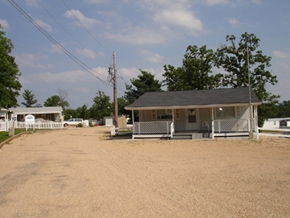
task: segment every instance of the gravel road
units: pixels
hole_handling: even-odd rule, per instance
[[[160,140],[110,140],[104,136],[105,132],[110,130],[104,127],[92,128],[69,128],[61,130],[22,135],[3,146],[0,152],[0,217],[7,218],[80,217],[151,217],[170,217],[175,218],[196,217],[289,217],[290,213],[290,139],[264,138],[258,141],[240,140],[199,140],[195,141],[187,140],[180,141]]]

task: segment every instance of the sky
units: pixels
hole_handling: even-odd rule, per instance
[[[164,79],[162,75],[164,71],[163,66],[169,64],[179,68],[182,64],[182,60],[188,45],[206,46],[214,50],[226,43],[226,35],[235,35],[237,39],[245,32],[252,33],[260,40],[260,48],[264,55],[272,57],[270,70],[271,74],[277,76],[278,82],[275,86],[267,84],[266,89],[273,94],[280,95],[280,102],[290,100],[290,0],[284,0],[117,0],[0,0],[0,23],[4,28],[7,37],[12,40],[14,47],[11,54],[15,59],[21,73],[20,81],[22,89],[18,98],[18,104],[24,108],[22,94],[24,90],[30,90],[41,105],[50,97],[58,94],[60,89],[66,93],[70,108],[75,109],[84,105],[91,107],[99,91],[103,92],[113,100],[113,85],[109,81],[108,67],[113,66],[113,52],[116,52],[117,86],[117,97],[123,97],[126,90],[125,84],[131,84],[130,79],[137,78],[140,74],[140,69],[152,73],[160,82]]]

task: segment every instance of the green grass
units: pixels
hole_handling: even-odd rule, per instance
[[[17,135],[23,132],[30,133],[42,131],[47,131],[47,129],[36,129],[38,130],[34,129],[36,130],[28,129],[29,130],[23,129],[15,129],[14,135]],[[12,137],[13,136],[9,136],[9,132],[0,132],[0,143],[1,143],[8,139]]]
[[[11,138],[11,136],[9,136],[9,132],[0,132],[0,143],[8,139],[9,138]],[[19,134],[23,132],[33,132],[30,130],[26,131],[25,129],[15,129],[15,133],[14,133],[15,135]]]

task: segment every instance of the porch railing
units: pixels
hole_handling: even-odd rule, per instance
[[[170,135],[172,134],[172,130],[173,122],[171,121],[159,121],[157,122],[134,122],[133,129],[133,135],[150,134],[166,134]]]
[[[250,123],[248,119],[222,119],[220,120],[214,120],[214,131],[215,133],[234,132],[249,132],[250,124]]]

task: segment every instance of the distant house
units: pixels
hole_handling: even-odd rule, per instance
[[[263,129],[264,127],[264,129],[268,129],[285,128],[290,128],[290,117],[288,118],[269,118],[269,119],[264,121]]]
[[[144,94],[132,104],[124,108],[132,111],[133,123],[133,138],[159,137],[174,138],[199,138],[206,137],[210,138],[236,136],[252,137],[252,134],[257,137],[258,128],[258,124],[257,106],[262,104],[253,91],[246,88],[229,88],[227,89],[197,90],[185,91],[161,92],[149,92]],[[134,114],[137,110],[139,117],[138,123],[134,119]]]
[[[6,131],[8,130],[8,126],[6,121],[8,120],[8,114],[9,110],[2,108],[0,108],[0,131]]]
[[[16,121],[24,121],[26,115],[33,115],[35,118],[35,120],[41,120],[56,121],[61,122],[63,121],[63,117],[62,113],[63,111],[62,107],[34,107],[22,108],[18,107],[20,108],[11,108],[10,110],[12,113],[12,115],[11,115],[14,119]]]

